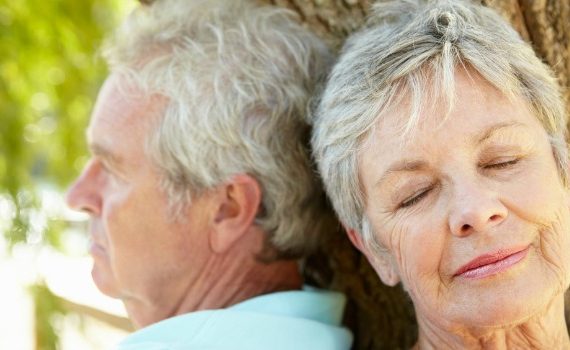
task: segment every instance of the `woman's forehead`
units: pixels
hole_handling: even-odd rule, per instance
[[[516,122],[517,116],[521,114],[533,114],[526,100],[521,97],[508,97],[474,71],[463,69],[456,69],[454,88],[450,97],[449,92],[433,91],[433,86],[426,86],[425,91],[420,94],[412,93],[407,89],[403,88],[399,91],[402,95],[394,99],[394,103],[388,105],[380,112],[361,146],[366,149],[368,143],[381,140],[395,141],[399,144],[404,144],[416,139],[419,135],[436,133],[458,128],[468,132],[471,127],[479,125],[483,127],[489,124],[497,123]]]
[[[406,130],[410,112],[409,103],[402,102],[379,117],[359,149],[359,164],[362,172],[362,166],[369,167],[371,163],[375,163],[375,167],[386,169],[394,162],[409,158],[415,158],[419,155],[436,155],[440,153],[452,152],[457,147],[476,147],[481,141],[499,133],[505,133],[511,128],[519,128],[542,129],[541,124],[523,99],[509,99],[490,84],[481,79],[473,80],[466,76],[458,74],[456,78],[456,92],[454,104],[450,110],[446,110],[444,106],[435,104],[421,111],[418,122],[412,129]]]

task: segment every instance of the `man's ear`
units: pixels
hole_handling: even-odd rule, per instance
[[[216,212],[213,218],[212,228],[209,239],[210,245],[212,250],[217,253],[224,253],[247,232],[253,224],[261,202],[262,195],[260,186],[256,179],[246,174],[241,174],[233,177],[227,182],[221,185],[216,192],[217,192]]]
[[[382,252],[378,251],[374,251],[370,249],[368,244],[365,243],[360,233],[357,232],[353,229],[345,227],[345,229],[350,240],[357,249],[363,253],[380,278],[385,285],[394,286],[400,282],[400,278],[396,262],[389,251]]]

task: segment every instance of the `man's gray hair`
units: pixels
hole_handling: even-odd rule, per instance
[[[468,1],[458,0],[441,0],[425,1],[400,0],[376,3],[366,26],[347,41],[314,113],[313,151],[327,192],[342,223],[360,233],[368,244],[372,244],[372,233],[364,212],[365,199],[360,186],[358,170],[358,155],[374,124],[406,97],[410,102],[409,117],[404,132],[411,130],[417,125],[419,116],[427,104],[440,100],[450,111],[454,102],[454,75],[457,68],[470,68],[508,97],[521,96],[527,101],[549,136],[562,179],[567,184],[566,114],[558,85],[550,69],[538,59],[530,46],[497,14],[490,9]]]
[[[306,118],[308,101],[318,80],[330,66],[331,57],[325,45],[299,23],[296,15],[289,10],[257,5],[245,0],[157,0],[134,11],[105,47],[103,53],[112,70],[125,76],[149,93],[164,95],[168,100],[164,115],[148,141],[146,151],[164,174],[162,185],[175,207],[189,205],[190,198],[203,193],[239,174],[248,174],[257,179],[262,189],[262,202],[256,221],[268,234],[270,246],[276,248],[282,256],[299,256],[309,247],[319,234],[324,217],[322,188],[311,166],[308,148],[310,130]]]

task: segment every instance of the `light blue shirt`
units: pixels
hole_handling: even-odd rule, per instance
[[[242,302],[226,309],[199,311],[167,319],[133,333],[118,345],[118,350],[180,350],[185,349],[226,350],[348,350],[352,343],[352,335],[349,330],[340,326],[346,298],[339,293],[307,288],[302,291],[279,292],[260,296]]]

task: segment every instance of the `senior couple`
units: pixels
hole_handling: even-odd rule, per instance
[[[334,65],[327,48],[288,11],[243,0],[157,0],[135,10],[104,47],[111,72],[98,97],[87,135],[92,158],[68,193],[69,206],[89,213],[93,280],[103,293],[122,300],[137,331],[118,345],[118,349],[350,349],[353,336],[341,323],[345,299],[341,294],[304,287],[298,263],[322,237],[328,215],[319,180],[311,165],[314,158],[327,193],[351,241],[368,259],[382,281],[390,286],[401,283],[413,301],[419,326],[417,349],[569,349],[570,343],[564,317],[564,294],[570,278],[570,213],[565,112],[557,81],[524,41],[494,11],[465,0],[393,1],[376,3],[364,28],[349,38]]]

